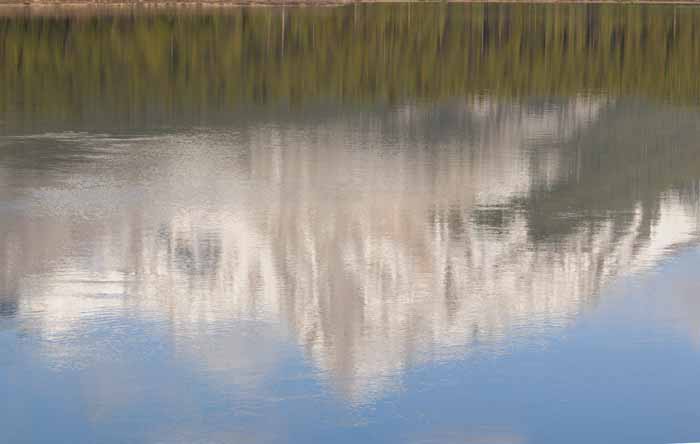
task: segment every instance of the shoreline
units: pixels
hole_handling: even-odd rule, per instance
[[[140,0],[136,1],[110,0],[93,1],[89,0],[55,1],[30,0],[26,1],[0,1],[0,16],[4,15],[9,12],[69,12],[73,10],[87,11],[92,10],[98,11],[103,10],[163,10],[172,9],[176,10],[219,9],[246,7],[310,7],[339,6],[363,4],[415,4],[413,5],[444,3],[451,4],[503,4],[522,5],[535,4],[580,5],[586,4],[625,5],[682,5],[689,6],[700,5],[700,0],[446,0],[304,0],[207,0],[203,1],[195,0],[164,1],[158,0]]]

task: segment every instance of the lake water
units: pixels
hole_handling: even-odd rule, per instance
[[[448,5],[395,4],[293,9],[5,11],[0,26],[0,442],[187,443],[668,443],[700,440],[700,97],[700,8],[678,6]]]

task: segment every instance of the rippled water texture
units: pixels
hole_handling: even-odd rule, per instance
[[[513,5],[394,5],[312,9],[268,8],[192,12],[12,13],[0,19],[0,442],[295,443],[662,443],[700,440],[700,279],[700,100],[700,9],[688,7]]]

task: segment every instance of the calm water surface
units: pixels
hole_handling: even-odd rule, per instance
[[[686,7],[397,5],[312,9],[240,9],[207,13],[153,12],[9,14],[0,19],[0,442],[186,443],[662,443],[700,440],[700,247],[700,9]]]

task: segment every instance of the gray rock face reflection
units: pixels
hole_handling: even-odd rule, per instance
[[[380,111],[310,111],[295,117],[250,118],[233,126],[127,134],[49,133],[3,137],[0,161],[0,244],[0,317],[41,340],[41,354],[56,367],[89,367],[96,354],[78,340],[104,323],[123,317],[153,322],[166,330],[179,356],[220,379],[252,391],[276,361],[275,352],[228,331],[237,324],[253,321],[271,326],[259,335],[288,335],[302,347],[319,374],[342,399],[363,405],[399,389],[403,372],[427,362],[458,359],[476,348],[497,354],[564,329],[597,304],[601,290],[619,277],[641,272],[698,238],[699,114],[675,108],[594,97],[580,97],[564,101],[520,104],[482,99],[433,107],[407,106]]]

